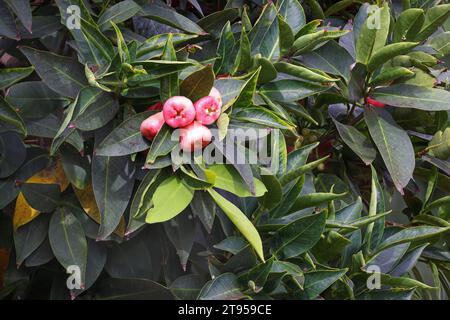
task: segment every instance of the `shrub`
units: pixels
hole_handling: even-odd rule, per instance
[[[341,1],[291,0],[167,1],[128,0],[107,1],[55,0],[51,1],[0,0],[1,69],[0,74],[0,296],[4,298],[97,299],[120,298],[145,299],[444,299],[449,295],[450,163],[449,121],[450,5],[440,1]],[[141,122],[160,111],[164,103],[173,96],[185,96],[193,102],[209,95],[214,86],[221,95],[221,115],[201,126],[203,135],[214,134],[188,161],[178,162],[174,125],[159,122],[147,141],[140,132]],[[199,132],[181,133],[195,141]],[[256,160],[240,162],[235,157],[246,156]],[[210,159],[226,159],[225,163],[211,163]]]

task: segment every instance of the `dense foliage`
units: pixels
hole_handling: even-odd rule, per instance
[[[450,116],[450,3],[437,0],[357,1],[277,0],[186,0],[182,1],[134,0],[0,0],[0,282],[0,297],[11,299],[318,299],[448,299],[450,292]],[[224,142],[240,147],[240,153],[250,153],[250,141],[226,140],[234,129],[261,129],[269,141],[271,172],[266,163],[206,164],[201,157],[195,163],[175,164],[169,154],[178,144],[170,139],[173,129],[165,124],[151,142],[142,137],[139,125],[155,111],[146,108],[180,94],[194,101],[208,94],[213,86],[223,95],[222,114],[213,126],[220,133],[212,143]],[[81,288],[67,288],[67,268],[76,265],[81,272]],[[373,265],[378,268],[381,286],[371,288]],[[235,156],[221,150],[228,161]]]

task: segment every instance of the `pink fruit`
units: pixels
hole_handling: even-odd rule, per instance
[[[141,123],[140,130],[141,133],[146,139],[151,140],[155,137],[161,128],[164,123],[164,119],[162,111],[157,113],[149,117]]]
[[[193,122],[193,123],[181,129],[180,134],[180,139],[179,141],[181,149],[186,152],[190,152],[201,149],[210,143],[212,138],[212,134],[210,130],[205,126],[197,122]]]
[[[211,92],[210,90],[209,96],[211,96],[217,99],[219,104],[219,107],[222,107],[222,98],[220,92],[214,87],[212,87]]]
[[[166,101],[164,104],[163,109],[164,120],[170,127],[175,128],[187,126],[193,122],[195,118],[195,109],[191,101],[187,98],[183,96],[174,96]]]
[[[161,102],[158,102],[152,105],[147,108],[147,111],[159,111],[163,109],[163,106]]]
[[[215,97],[211,96],[207,96],[200,99],[194,103],[196,114],[196,120],[200,123],[205,125],[209,125],[215,122],[219,118],[221,110],[219,102]]]

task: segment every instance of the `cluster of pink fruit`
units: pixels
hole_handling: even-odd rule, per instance
[[[160,102],[148,108],[148,110],[162,110],[143,121],[140,127],[141,134],[148,140],[152,140],[160,130],[164,123],[173,128],[180,128],[180,136],[179,141],[180,147],[183,151],[190,152],[203,148],[211,142],[212,136],[210,129],[206,126],[214,123],[219,117],[221,112],[222,100],[220,93],[217,89],[213,87],[208,95],[200,99],[194,103],[186,97],[182,96],[175,96],[170,98],[162,105]]]

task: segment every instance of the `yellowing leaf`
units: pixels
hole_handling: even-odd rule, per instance
[[[39,172],[27,180],[26,183],[56,184],[60,186],[61,191],[63,191],[68,187],[69,183],[68,179],[66,177],[60,160],[57,160],[53,165]],[[28,223],[38,216],[40,212],[31,207],[26,200],[21,192],[17,198],[13,220],[13,226],[15,231],[17,228]]]
[[[83,190],[73,187],[75,193],[82,207],[88,216],[92,219],[99,224],[101,223],[101,216],[94,195],[93,191],[92,184],[90,184]],[[123,216],[120,222],[114,233],[123,238],[125,231],[125,221]]]

